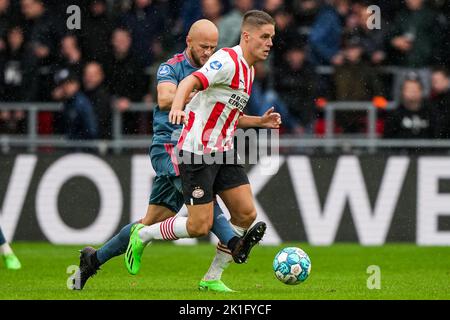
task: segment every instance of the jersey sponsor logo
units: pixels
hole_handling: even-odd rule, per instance
[[[218,70],[221,69],[222,65],[221,62],[217,61],[214,61],[210,63],[210,67],[214,70]]]
[[[192,193],[192,196],[197,199],[202,198],[204,195],[204,190],[198,187],[197,188],[196,187]]]
[[[237,108],[242,112],[247,104],[247,99],[244,98],[235,94],[233,94],[230,98],[228,102],[228,104]]]
[[[163,76],[164,76],[170,73],[170,67],[166,65],[162,66],[161,66],[158,72],[158,75]]]

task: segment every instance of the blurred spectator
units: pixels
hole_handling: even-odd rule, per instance
[[[352,5],[352,14],[355,18],[355,26],[349,31],[360,38],[361,45],[364,51],[364,59],[375,65],[381,64],[386,58],[385,45],[384,46],[385,36],[384,31],[387,27],[383,24],[380,29],[369,29],[367,23],[372,13],[368,10],[370,3],[366,0],[355,0]]]
[[[365,53],[362,39],[357,35],[349,34],[345,36],[343,53],[344,61],[342,65],[336,67],[334,77],[336,92],[336,99],[343,101],[370,101],[374,96],[383,94],[382,89],[382,85],[375,68],[371,67],[369,63],[363,59],[364,53]]]
[[[394,20],[396,16],[397,13],[403,8],[405,0],[400,1],[384,0],[378,0],[372,3],[375,4],[379,6],[382,14],[382,19],[386,21],[388,23],[386,24],[391,24]]]
[[[393,85],[393,96],[396,101],[399,99],[403,78],[411,72],[417,73],[423,86],[424,95],[428,96],[430,93],[430,72],[428,68],[440,56],[440,43],[442,40],[442,33],[437,14],[432,10],[426,7],[424,0],[405,0],[405,7],[397,13],[388,37],[390,44],[389,63],[405,68],[395,74]]]
[[[273,16],[275,20],[276,24],[276,33],[273,41],[274,45],[271,51],[273,65],[277,69],[282,63],[284,55],[291,45],[293,43],[300,41],[305,41],[305,37],[299,34],[295,28],[293,15],[284,8],[276,11]]]
[[[437,50],[433,50],[436,60],[435,65],[445,65],[448,70],[450,67],[450,0],[435,0],[431,2],[435,7],[439,14],[438,17],[441,38],[439,40],[439,45]]]
[[[78,140],[91,139],[97,138],[98,130],[97,121],[92,104],[86,96],[81,92],[79,79],[67,69],[62,69],[55,76],[55,81],[58,88],[61,88],[62,92],[62,97],[64,101],[63,111],[64,127],[64,132],[68,139]]]
[[[449,71],[443,68],[438,68],[433,70],[432,75],[432,95],[431,99],[433,122],[433,137],[440,139],[450,139],[450,75]]]
[[[159,13],[157,5],[155,4],[153,0],[134,0],[132,8],[129,12],[122,16],[120,20],[120,26],[130,31],[132,38],[132,44],[133,52],[140,63],[146,66],[150,66],[152,63],[153,55],[152,48],[154,41],[159,41],[165,29],[165,21],[163,16]]]
[[[18,26],[15,26],[7,31],[7,40],[5,50],[0,55],[0,101],[21,101],[23,98],[25,93],[23,88],[24,78],[24,65],[25,61],[24,38],[22,29]]]
[[[417,75],[406,79],[403,84],[401,92],[402,95],[401,102],[398,108],[387,113],[385,122],[384,135],[385,138],[403,139],[424,139],[432,137],[430,107],[424,102],[423,95],[423,87]]]
[[[10,11],[10,0],[0,0],[0,53],[6,48],[6,44],[4,40],[7,31],[10,23],[10,15],[9,17]]]
[[[0,134],[24,134],[26,131],[25,126],[26,128],[25,112],[21,110],[10,111],[8,110],[0,110]]]
[[[320,8],[320,0],[293,0],[292,8],[295,18],[295,24],[298,28],[299,33],[306,36],[309,35],[311,28],[315,20]]]
[[[336,100],[341,101],[370,101],[376,96],[382,95],[382,84],[376,71],[367,61],[363,60],[364,50],[362,39],[357,35],[349,34],[345,36],[343,56],[344,54],[344,63],[336,68],[334,76],[335,90]],[[340,111],[336,117],[337,124],[342,128],[345,133],[356,133],[364,132],[366,127],[366,111]]]
[[[341,48],[341,37],[343,30],[344,20],[349,11],[349,0],[333,0],[326,4],[322,5],[312,26],[311,31],[309,36],[310,48],[309,58],[313,65],[327,65],[331,64],[336,65],[340,65],[344,62],[344,58],[340,50]]]
[[[290,113],[299,120],[299,124],[304,128],[305,132],[312,133],[314,121],[316,119],[314,98],[316,98],[316,92],[318,80],[313,67],[306,62],[306,54],[304,44],[301,40],[297,39],[297,41],[291,43],[284,56],[279,71],[275,76],[275,89],[287,106]]]
[[[201,5],[202,17],[211,21],[217,26],[219,26],[220,20],[221,22],[223,8],[220,0],[201,0]]]
[[[81,79],[84,62],[82,59],[82,52],[78,45],[78,41],[76,35],[68,34],[61,39],[60,44],[58,60],[53,64],[51,73],[52,73],[54,78],[61,70],[69,70],[70,73],[80,81]],[[63,114],[59,113],[53,113],[53,127],[56,132],[59,133],[65,132]],[[53,87],[52,95],[53,99],[59,101],[63,99],[63,91],[62,86]]]
[[[88,13],[83,21],[83,26],[82,30],[81,41],[86,60],[95,60],[104,63],[108,53],[113,26],[107,14],[106,0],[89,0]]]
[[[17,25],[7,31],[5,49],[0,54],[0,102],[3,101],[17,102],[22,100],[24,92],[23,91],[23,78],[24,40],[22,30]],[[18,110],[14,111],[4,110],[0,112],[0,133],[25,133],[25,115],[24,111]]]
[[[58,70],[63,69],[69,69],[72,74],[73,74],[81,80],[82,70],[83,70],[84,62],[81,49],[79,46],[77,36],[68,34],[64,36],[61,40],[60,45],[60,54],[59,58],[57,62],[54,66],[54,69]]]
[[[391,34],[389,35],[390,43],[394,50],[392,57],[392,62],[398,65],[415,68],[422,68],[430,65],[433,61],[433,50],[438,47],[440,38],[440,31],[436,13],[425,6],[424,0],[405,0],[406,7],[397,14],[393,24]]]
[[[263,0],[262,3],[262,10],[268,13],[273,16],[276,11],[283,8],[284,6],[284,1],[282,0]]]
[[[234,0],[233,4],[234,8],[232,11],[223,16],[219,23],[218,27],[219,31],[219,37],[218,48],[228,47],[232,47],[238,44],[240,40],[240,36],[241,32],[240,28],[237,28],[242,22],[243,15],[254,7],[254,0]]]
[[[105,67],[107,78],[108,87],[110,92],[114,97],[114,104],[117,109],[122,112],[129,109],[132,101],[142,101],[146,91],[146,83],[142,66],[131,51],[131,45],[132,41],[130,33],[127,30],[119,28],[113,31],[112,40],[112,52]],[[135,113],[127,112],[124,116],[124,128],[127,133],[136,133],[137,129],[138,119]]]
[[[181,18],[183,26],[183,32],[180,38],[184,38],[187,34],[191,26],[194,22],[202,17],[201,2],[198,0],[184,0],[183,2],[183,6],[181,10]]]
[[[30,101],[37,101],[44,100],[48,98],[45,94],[48,90],[49,83],[40,77],[40,68],[45,67],[49,68],[51,64],[55,61],[56,51],[57,45],[61,37],[61,33],[57,25],[47,11],[42,0],[21,0],[21,9],[25,18],[24,25],[24,32],[26,44],[26,55],[27,53],[24,81],[25,91],[25,100]]]
[[[85,65],[83,76],[83,86],[84,92],[89,99],[94,108],[94,110],[98,120],[99,138],[104,139],[111,139],[112,135],[112,114],[110,96],[107,90],[104,79],[105,79],[103,68],[98,62],[91,62]]]
[[[304,129],[300,126],[299,121],[296,117],[289,113],[289,110],[275,90],[270,87],[267,67],[264,62],[258,62],[255,66],[255,78],[252,85],[251,94],[247,108],[247,112],[256,116],[262,116],[269,108],[274,107],[276,112],[280,113],[283,123],[282,127],[292,133],[303,133]]]

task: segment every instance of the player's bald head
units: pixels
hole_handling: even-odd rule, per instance
[[[197,21],[192,25],[186,38],[187,50],[188,56],[193,60],[194,64],[200,67],[205,63],[214,52],[217,46],[219,35],[217,27],[210,21],[206,19],[202,19]]]
[[[195,41],[199,41],[200,39],[205,40],[213,40],[218,37],[219,33],[218,29],[214,24],[214,23],[209,20],[205,19],[201,19],[201,20],[196,21],[191,27],[188,34],[188,37]]]

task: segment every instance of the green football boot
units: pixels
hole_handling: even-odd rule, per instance
[[[17,270],[21,269],[21,264],[18,258],[13,254],[8,254],[3,256],[4,262],[7,269],[12,270]]]
[[[142,255],[145,247],[145,245],[139,236],[139,230],[146,226],[143,224],[136,224],[131,227],[130,233],[130,239],[125,256],[125,264],[127,269],[130,274],[135,275],[139,272],[140,268]]]
[[[202,291],[209,291],[223,293],[231,292],[235,292],[237,291],[231,289],[224,284],[221,280],[201,280],[199,284],[199,290]]]

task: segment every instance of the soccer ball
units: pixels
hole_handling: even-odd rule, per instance
[[[273,263],[273,268],[276,278],[282,282],[286,284],[292,285],[296,285],[300,283],[305,281],[308,277],[310,273],[311,269],[311,262],[309,257],[304,251],[299,248],[293,247],[288,247],[279,251],[275,257]]]

